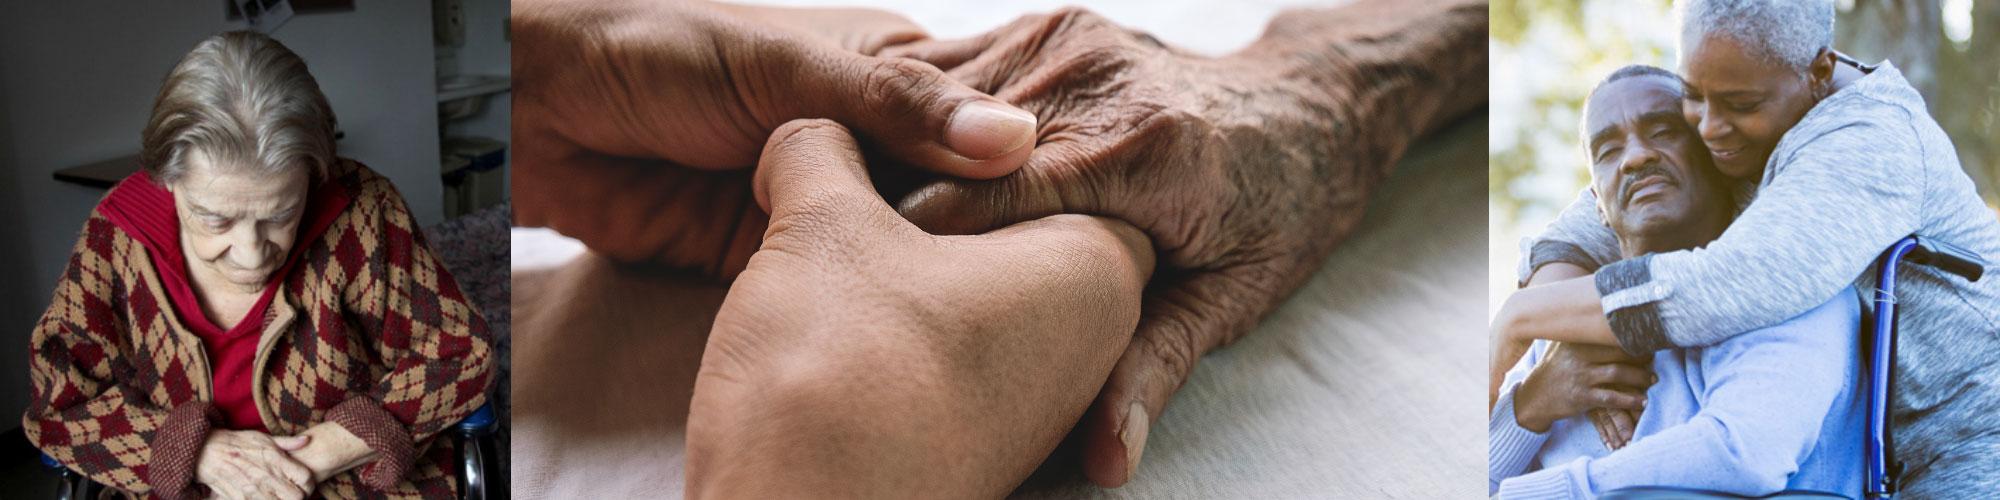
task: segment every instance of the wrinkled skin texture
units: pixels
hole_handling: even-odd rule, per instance
[[[1627,355],[1617,347],[1562,343],[1557,343],[1516,390],[1515,412],[1517,421],[1522,427],[1538,432],[1547,432],[1554,421],[1596,409],[1643,410],[1646,389],[1655,381],[1650,366],[1650,357],[1638,358]],[[1629,442],[1629,433],[1612,442],[1605,428],[1599,427],[1600,435],[1613,450]]]
[[[521,42],[515,56],[515,156],[514,211],[517,225],[550,227],[617,261],[696,270],[724,280],[741,270],[764,231],[765,215],[751,200],[750,177],[760,147],[777,126],[796,117],[830,118],[853,127],[866,142],[916,168],[970,178],[991,178],[1009,173],[1027,157],[1034,124],[1025,111],[999,129],[974,127],[959,118],[960,106],[977,102],[1013,109],[953,81],[926,64],[865,54],[887,44],[924,38],[910,22],[886,13],[853,9],[805,10],[731,6],[699,2],[524,0],[513,4],[514,29]]]
[[[297,436],[306,439],[306,444],[298,449],[290,452],[291,457],[308,468],[312,474],[312,483],[318,484],[347,471],[374,461],[380,454],[368,447],[365,441],[334,422],[323,422],[310,427]]]
[[[914,58],[945,68],[952,77],[1037,114],[1042,124],[1037,146],[1019,172],[993,181],[947,179],[919,188],[899,204],[900,212],[930,233],[972,234],[1057,213],[1094,214],[1125,220],[1144,231],[1157,249],[1160,267],[1148,290],[1138,331],[1081,427],[1086,474],[1101,486],[1121,486],[1136,469],[1148,428],[1203,354],[1243,335],[1317,269],[1360,219],[1370,193],[1412,140],[1484,104],[1486,4],[1477,1],[1409,2],[1374,1],[1335,9],[1281,13],[1255,45],[1226,58],[1191,55],[1078,9],[1025,18],[972,40],[916,42],[885,48],[882,55]]]
[[[195,481],[206,486],[219,498],[237,499],[262,498],[299,499],[311,492],[315,483],[312,471],[288,454],[307,445],[307,439],[298,437],[273,437],[267,434],[252,430],[237,431],[218,430],[210,433],[197,459]]]
[[[731,288],[715,320],[695,383],[687,430],[687,495],[691,498],[986,498],[1001,497],[1028,476],[1080,417],[1096,391],[1078,380],[1103,380],[1138,322],[1141,290],[1151,270],[1153,252],[1141,232],[1113,219],[1061,214],[970,236],[932,236],[901,219],[872,188],[859,148],[846,129],[826,120],[801,120],[776,130],[758,166],[754,193],[772,215],[761,245]]]
[[[219,430],[211,432],[197,460],[196,482],[207,486],[218,498],[301,498],[312,493],[317,485],[339,474],[373,461],[379,456],[359,438],[336,423],[324,422],[315,425],[295,436],[275,436],[252,430],[237,431]]]

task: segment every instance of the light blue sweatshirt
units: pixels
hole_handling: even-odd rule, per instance
[[[1753,496],[1788,490],[1812,490],[1859,497],[1862,483],[1865,398],[1860,392],[1859,297],[1850,290],[1805,313],[1779,324],[1738,335],[1708,347],[1658,351],[1652,366],[1659,380],[1647,392],[1647,405],[1637,424],[1633,441],[1615,453],[1606,449],[1588,418],[1574,416],[1555,422],[1545,434],[1519,427],[1514,412],[1514,391],[1544,356],[1549,343],[1540,340],[1507,375],[1489,423],[1489,492],[1499,498],[1590,498],[1628,486],[1674,486]]]

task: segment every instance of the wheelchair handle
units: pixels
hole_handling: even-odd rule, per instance
[[[1906,257],[1906,260],[1922,265],[1928,265],[1975,282],[1982,278],[1986,263],[1975,253],[1936,239],[1917,237],[1917,244]]]
[[[461,432],[469,436],[482,436],[493,432],[497,425],[497,418],[490,402],[479,407],[473,412],[460,421],[457,426]]]

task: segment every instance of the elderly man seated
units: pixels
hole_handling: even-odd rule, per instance
[[[1615,348],[1538,342],[1508,373],[1490,418],[1490,492],[1497,497],[1590,497],[1627,486],[1670,486],[1757,496],[1784,490],[1811,490],[1858,497],[1862,462],[1859,448],[1865,412],[1857,390],[1859,305],[1853,293],[1843,293],[1795,318],[1706,347],[1658,351],[1649,360],[1628,358]],[[1584,132],[1600,214],[1617,237],[1623,257],[1699,247],[1719,236],[1729,225],[1734,204],[1727,185],[1681,112],[1683,82],[1671,72],[1650,66],[1630,66],[1614,72],[1595,88],[1585,104]],[[1582,412],[1598,408],[1643,409],[1630,442],[1613,452]]]

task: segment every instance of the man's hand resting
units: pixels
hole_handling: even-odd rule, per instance
[[[1643,409],[1647,390],[1656,380],[1650,366],[1651,358],[1634,358],[1615,347],[1557,343],[1549,348],[1547,354],[1515,391],[1515,418],[1522,427],[1537,432],[1547,432],[1554,421],[1596,410],[1618,410],[1636,412]],[[1593,424],[1599,424],[1600,437],[1613,449],[1622,447],[1632,437],[1629,421],[1620,428],[1607,421],[1617,417],[1601,412],[1592,415]]]

